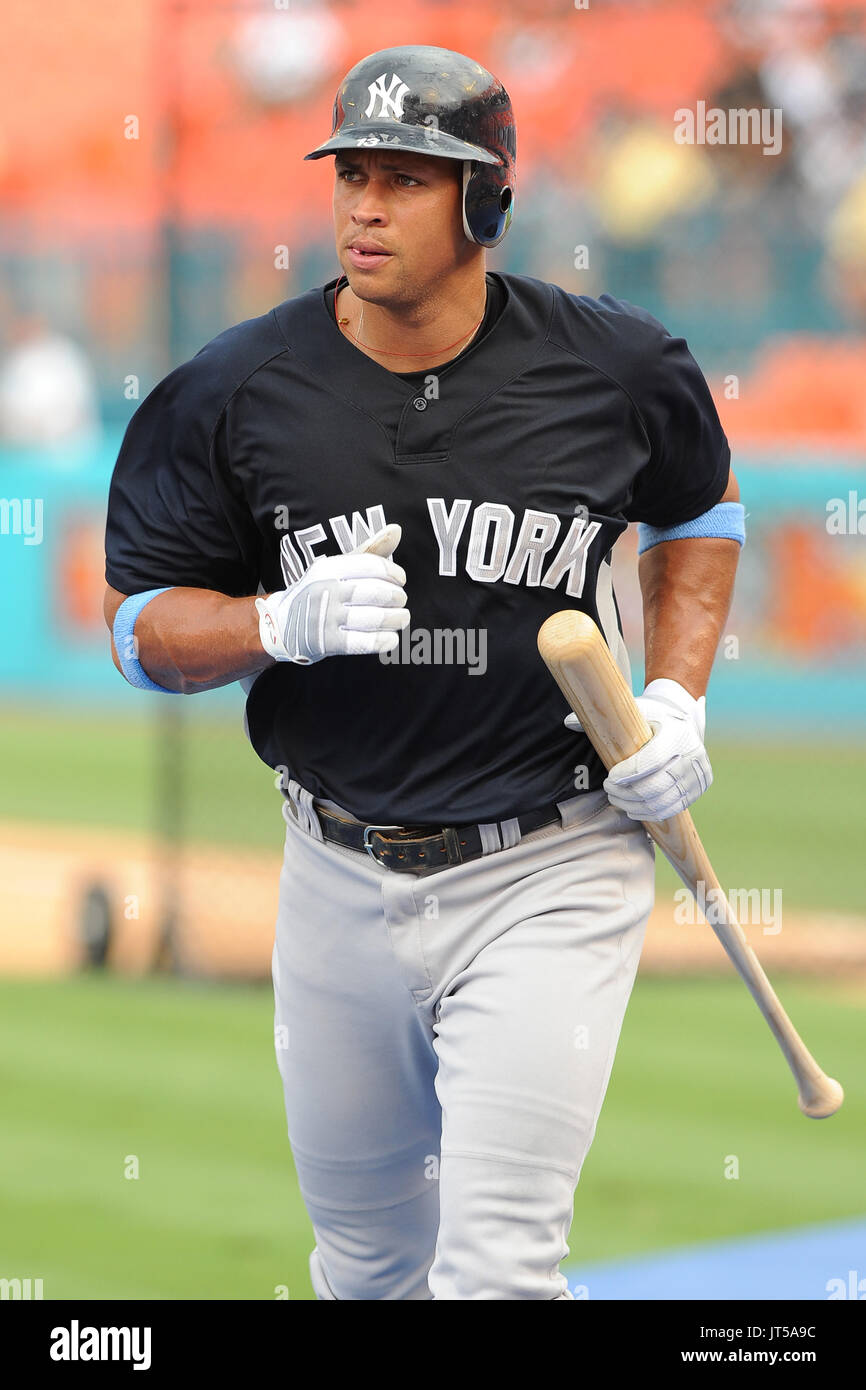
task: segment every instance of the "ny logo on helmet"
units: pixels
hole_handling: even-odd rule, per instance
[[[369,84],[368,88],[370,99],[364,115],[369,118],[374,115],[378,118],[386,118],[390,115],[397,120],[402,119],[404,99],[410,88],[398,75],[392,73],[388,88],[385,87],[386,74],[382,73],[374,82]],[[379,101],[379,108],[374,113],[377,97]]]

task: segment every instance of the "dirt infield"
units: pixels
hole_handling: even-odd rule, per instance
[[[105,892],[113,925],[107,963],[122,973],[143,973],[167,955],[160,945],[172,869],[157,852],[152,837],[125,831],[0,822],[0,974],[55,974],[76,968],[82,960],[81,933],[85,898],[96,884]],[[177,930],[174,942],[175,964],[197,976],[263,978],[269,973],[280,864],[279,853],[187,846],[179,856],[176,870]],[[744,924],[747,937],[770,974],[777,970],[866,983],[866,918],[785,912],[780,929]],[[693,925],[678,923],[674,901],[658,901],[650,922],[641,967],[643,974],[712,974],[732,969],[715,935],[698,916]]]

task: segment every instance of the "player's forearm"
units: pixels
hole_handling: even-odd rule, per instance
[[[725,538],[688,538],[663,542],[642,553],[639,562],[639,576],[643,600],[646,683],[660,677],[677,681],[696,699],[705,693],[721,633],[729,612],[740,549],[739,542]]]
[[[174,587],[152,599],[140,613],[134,628],[138,659],[146,674],[159,685],[180,693],[192,693],[218,687],[257,673],[273,663],[261,646],[254,597],[232,598],[216,591],[182,587]],[[110,627],[122,596],[110,590],[105,607],[106,618]]]

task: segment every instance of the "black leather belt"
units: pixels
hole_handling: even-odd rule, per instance
[[[343,820],[313,802],[325,840],[359,851],[365,851],[377,862],[392,870],[413,872],[429,868],[455,865],[481,857],[484,853],[479,825],[434,828],[429,826],[399,827],[365,824]],[[561,819],[555,805],[516,817],[521,837]]]

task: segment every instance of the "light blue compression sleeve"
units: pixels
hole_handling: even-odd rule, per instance
[[[660,528],[644,523],[638,523],[638,554],[643,553],[661,542],[690,537],[716,537],[736,540],[742,546],[745,541],[745,510],[743,504],[736,502],[721,502],[691,521],[670,527]]]
[[[113,634],[115,646],[125,679],[135,688],[170,694],[178,694],[152,681],[139,662],[134,642],[135,624],[141,612],[150,601],[173,586],[166,586],[130,596],[118,607],[113,626]]]

